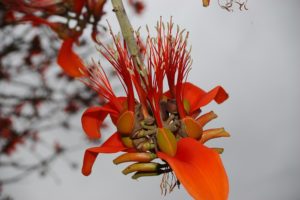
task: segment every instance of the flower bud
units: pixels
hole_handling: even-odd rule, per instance
[[[165,153],[170,156],[174,156],[176,155],[177,147],[177,143],[176,139],[174,135],[169,129],[163,128],[159,128],[157,131],[156,137],[157,139],[157,143],[160,150],[164,153]]]
[[[160,175],[162,173],[156,172],[136,172],[132,177],[132,179],[136,179],[135,180],[141,177],[156,176]]]
[[[204,127],[207,123],[216,118],[217,118],[217,115],[212,111],[209,112],[205,114],[200,116],[197,120],[198,124],[202,127]]]
[[[137,171],[142,172],[156,172],[159,167],[160,164],[156,163],[135,163],[131,165],[130,165],[121,172],[125,175],[126,175],[133,172]]]
[[[210,129],[203,131],[203,134],[201,140],[200,138],[200,142],[204,143],[209,140],[212,139],[222,137],[230,137],[230,135],[227,131],[226,132],[224,128],[217,128],[213,129]]]
[[[131,111],[125,111],[119,118],[117,122],[117,128],[118,132],[122,134],[123,135],[130,136],[133,130],[134,126],[134,113]]]
[[[138,151],[140,151],[145,152],[155,148],[155,144],[150,142],[144,142],[142,143],[141,143],[136,147]]]
[[[113,161],[114,164],[118,164],[126,162],[133,162],[133,161],[137,162],[141,162],[146,163],[151,161],[156,158],[156,154],[152,153],[138,153],[134,152],[136,153],[125,153],[121,155],[115,159]]]
[[[127,136],[123,137],[125,136],[121,137],[122,142],[125,146],[129,148],[133,148],[134,147],[132,139],[129,137],[125,137]]]
[[[202,127],[197,123],[197,121],[190,117],[185,117],[187,118],[182,119],[184,126],[185,124],[184,128],[186,129],[184,129],[187,135],[192,138],[196,139],[200,139],[202,135],[203,131]]]

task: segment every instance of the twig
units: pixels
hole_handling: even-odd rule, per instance
[[[136,41],[134,34],[134,29],[133,29],[125,10],[122,0],[112,0],[113,10],[116,14],[122,33],[123,36],[133,60],[134,64],[137,69],[137,70],[142,78],[141,77],[142,87],[146,88],[145,87],[145,82],[144,82],[146,74],[146,70],[144,66],[144,64],[141,58],[141,56],[139,52],[139,48]]]

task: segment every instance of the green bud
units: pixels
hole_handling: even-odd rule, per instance
[[[157,143],[160,150],[161,151],[165,153],[170,156],[174,156],[176,155],[177,147],[177,143],[176,139],[174,135],[169,129],[165,128],[159,128],[158,130],[157,128],[157,133],[156,135],[157,139]]]

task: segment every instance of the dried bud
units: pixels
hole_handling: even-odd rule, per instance
[[[177,113],[178,111],[177,112],[177,107],[176,100],[174,99],[169,99],[167,102],[167,111],[170,113]]]
[[[202,0],[203,4],[204,7],[208,7],[210,2],[210,0]]]

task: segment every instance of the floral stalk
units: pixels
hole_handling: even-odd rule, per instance
[[[113,10],[115,13],[119,23],[121,31],[127,46],[129,51],[131,55],[135,66],[142,77],[141,80],[142,81],[144,80],[145,72],[143,61],[142,61],[140,53],[139,54],[140,49],[137,44],[137,42],[134,36],[134,30],[132,26],[126,13],[126,11],[122,2],[122,0],[112,0]],[[143,82],[142,84],[144,88],[145,87]]]

